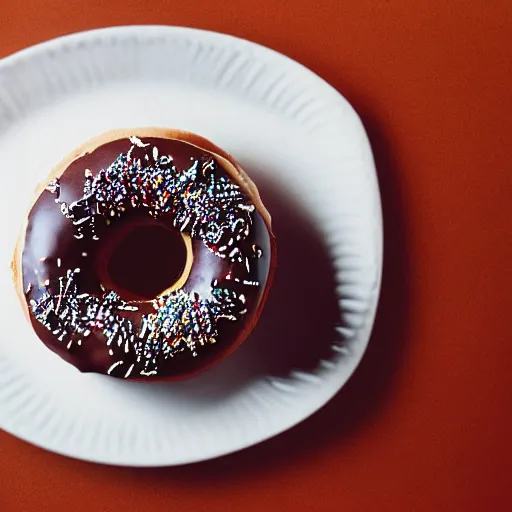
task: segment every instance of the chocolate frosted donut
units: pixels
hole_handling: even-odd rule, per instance
[[[85,144],[58,166],[43,186],[28,214],[16,251],[13,266],[17,288],[34,330],[45,345],[83,372],[94,372],[129,379],[183,378],[203,370],[233,351],[248,335],[258,320],[269,288],[274,266],[274,240],[270,227],[270,217],[260,200],[256,187],[231,157],[205,139],[186,132],[158,129],[137,129],[110,132]]]

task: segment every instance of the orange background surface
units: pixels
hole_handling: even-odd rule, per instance
[[[512,1],[290,0],[201,1],[161,0],[145,5],[139,0],[30,0],[26,2],[0,0],[0,56],[54,36],[99,26],[144,23],[187,25],[235,34],[275,48],[310,67],[345,95],[361,115],[374,149],[383,199],[385,227],[385,265],[382,296],[372,340],[362,364],[348,384],[324,409],[297,427],[261,445],[218,460],[180,468],[138,470],[94,465],[49,454],[0,431],[0,511],[24,511],[217,511],[301,510],[324,511],[512,511],[512,351],[510,319],[512,315],[512,176],[510,160],[512,125]]]

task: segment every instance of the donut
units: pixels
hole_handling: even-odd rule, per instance
[[[178,130],[146,128],[110,131],[84,144],[61,162],[40,186],[24,221],[12,263],[15,285],[26,315],[39,339],[52,351],[84,373],[97,373],[128,380],[176,380],[192,376],[212,366],[237,348],[248,336],[257,323],[271,285],[275,264],[275,245],[270,216],[263,204],[255,185],[232,157],[209,141],[195,134]]]

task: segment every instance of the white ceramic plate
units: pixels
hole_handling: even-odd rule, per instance
[[[290,428],[321,407],[343,386],[357,366],[368,342],[378,297],[382,264],[382,228],[379,193],[371,150],[361,122],[347,101],[324,81],[294,61],[261,46],[229,36],[185,28],[148,26],[115,28],[77,34],[38,45],[0,61],[0,148],[2,177],[0,275],[0,427],[21,438],[52,451],[82,459],[122,465],[149,466],[181,464],[211,458],[250,446]],[[273,217],[278,241],[279,263],[275,283],[256,331],[236,353],[208,372],[186,382],[162,384],[131,383],[99,375],[81,374],[54,355],[38,341],[23,317],[12,284],[9,265],[18,230],[36,184],[65,155],[88,138],[109,129],[138,126],[176,127],[200,133],[233,154],[254,178]]]

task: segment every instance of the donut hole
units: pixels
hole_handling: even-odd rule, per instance
[[[165,224],[154,221],[146,221],[126,226],[117,233],[112,233],[106,248],[99,256],[98,263],[100,278],[105,286],[116,291],[124,300],[152,300],[167,290],[179,288],[186,278],[185,274],[189,257],[189,251],[183,235],[177,230]]]

